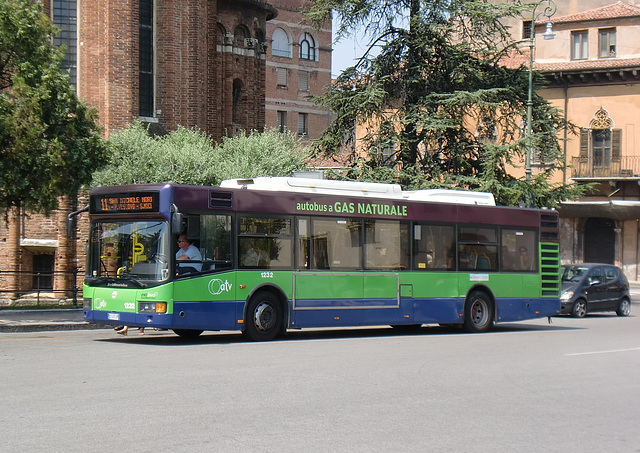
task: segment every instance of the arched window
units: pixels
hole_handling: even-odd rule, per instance
[[[226,35],[226,30],[222,24],[218,22],[217,27],[217,33],[216,40],[217,44],[222,45],[224,44],[224,39]]]
[[[272,55],[276,56],[285,57],[291,58],[291,42],[287,33],[281,28],[276,28],[273,33],[272,38]]]
[[[600,108],[596,113],[590,124],[588,129],[581,129],[580,167],[578,171],[582,174],[586,171],[591,175],[593,173],[599,175],[604,171],[608,173],[612,171],[618,171],[619,164],[621,160],[621,129],[614,129],[614,123],[609,114],[604,108]]]
[[[239,79],[234,79],[233,82],[232,95],[233,99],[232,114],[232,119],[234,123],[240,123],[240,111],[241,113],[240,105],[243,99],[244,91],[244,86],[243,82]]]
[[[245,47],[245,39],[250,38],[250,34],[248,29],[244,26],[241,25],[237,27],[236,28],[234,32],[234,46],[237,47]]]
[[[317,61],[316,44],[314,39],[309,33],[305,33],[301,36],[300,43],[300,53],[299,58],[305,60]]]

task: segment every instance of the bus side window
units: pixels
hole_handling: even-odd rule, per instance
[[[200,248],[203,259],[203,271],[217,270],[231,267],[231,216],[227,215],[202,215],[200,221]]]
[[[365,255],[366,269],[398,270],[407,268],[408,258],[408,231],[407,224],[396,220],[365,220]]]
[[[413,270],[451,270],[455,269],[455,241],[454,228],[450,226],[424,225],[415,224],[413,238]]]
[[[362,229],[360,219],[343,219],[312,217],[312,235],[312,269],[339,269],[343,270],[362,269],[360,237]]]
[[[538,257],[537,232],[532,230],[517,230],[504,228],[502,231],[501,238],[501,269],[507,271],[538,271]]]
[[[241,268],[284,269],[291,269],[293,265],[293,253],[292,218],[287,217],[255,216],[240,216],[239,220],[238,255],[238,263]]]

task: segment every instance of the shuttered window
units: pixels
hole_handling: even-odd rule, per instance
[[[288,72],[286,68],[276,68],[277,80],[277,86],[280,87],[287,87],[288,83]]]
[[[308,117],[308,113],[299,113],[298,120],[298,134],[299,136],[303,136],[308,135],[308,123],[309,119]]]
[[[277,111],[277,127],[278,131],[282,133],[286,131],[287,127],[287,112],[285,111]]]
[[[299,90],[302,91],[309,91],[309,72],[307,71],[299,71]]]
[[[610,166],[612,162],[620,162],[622,153],[621,129],[593,129],[591,130],[583,128],[580,132],[580,163],[586,163],[591,156],[594,167],[606,167]]]

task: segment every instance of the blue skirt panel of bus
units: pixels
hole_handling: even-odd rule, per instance
[[[432,323],[449,324],[462,323],[464,318],[464,298],[419,299],[415,298],[402,298],[399,307],[396,299],[372,300],[296,300],[291,316],[291,328],[315,327],[411,324],[427,324]],[[496,298],[497,310],[496,322],[510,322],[552,316],[558,313],[560,306],[559,300],[538,298],[524,300],[520,298]]]
[[[122,325],[129,325],[141,327],[172,328],[172,315],[149,313],[141,313],[115,312],[92,310],[84,310],[83,315],[86,321],[99,324]]]
[[[421,299],[413,298],[402,298],[399,307],[397,299],[345,300],[296,300],[296,307],[291,310],[290,327],[298,328],[313,327],[420,324],[440,323],[445,324],[461,323],[463,320],[464,298]],[[241,330],[245,301],[226,301],[206,302],[174,302],[174,314],[136,313],[84,310],[84,317],[87,321],[102,324],[119,324],[174,329],[228,330]],[[523,300],[516,298],[497,298],[497,322],[510,322],[552,316],[560,311],[560,303],[558,299],[546,299],[540,298]]]
[[[556,315],[560,309],[560,303],[559,299],[549,298],[542,298],[526,299],[518,298],[514,299],[508,298],[499,298],[496,300],[497,306],[497,317],[496,322],[508,322],[547,317]]]
[[[436,323],[459,323],[463,321],[459,315],[463,301],[457,298],[427,299],[402,298],[398,307],[398,299],[318,300],[296,300],[296,306],[291,315],[291,327],[312,327],[383,325],[419,324]]]
[[[173,321],[172,328],[181,329],[223,330],[240,330],[241,326],[237,321],[243,319],[243,313],[245,301],[195,301],[193,302],[174,302],[173,317]]]

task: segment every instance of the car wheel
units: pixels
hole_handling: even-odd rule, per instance
[[[578,299],[574,304],[572,311],[572,316],[580,318],[584,317],[587,313],[587,304],[585,300],[583,299]]]
[[[623,298],[620,302],[616,312],[618,316],[628,316],[630,313],[630,302],[627,298]]]

